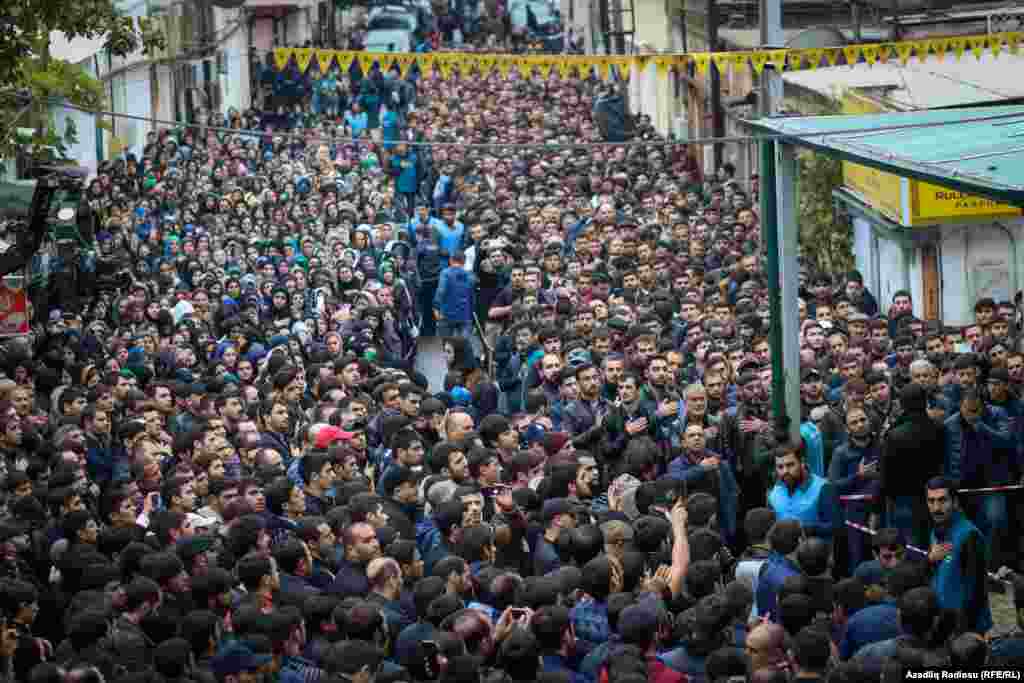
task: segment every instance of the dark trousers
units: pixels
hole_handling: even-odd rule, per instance
[[[436,291],[439,284],[437,280],[422,281],[417,295],[419,312],[422,319],[420,332],[422,337],[431,337],[436,336],[437,332],[433,312],[433,302]]]

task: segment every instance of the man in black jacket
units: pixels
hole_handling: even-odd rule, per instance
[[[929,521],[928,510],[919,492],[931,478],[941,474],[945,461],[945,448],[944,427],[929,418],[926,411],[926,394],[923,386],[912,383],[903,388],[900,397],[903,413],[886,435],[880,461],[882,503],[888,520],[887,525],[898,529],[917,546],[926,546]]]

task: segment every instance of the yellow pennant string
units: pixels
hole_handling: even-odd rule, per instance
[[[768,61],[768,53],[761,51],[754,51],[750,57],[751,63],[756,74],[760,75]]]
[[[963,56],[967,46],[965,39],[959,37],[949,38],[948,44],[958,60]]]
[[[905,66],[909,61],[914,49],[914,44],[912,43],[901,42],[896,44],[895,48],[900,64]]]
[[[991,52],[994,57],[998,57],[1002,50],[1003,34],[995,34],[986,38],[986,46]]]
[[[843,48],[843,54],[845,55],[848,66],[853,67],[857,65],[859,61],[862,49],[860,45],[851,45]]]
[[[810,48],[802,51],[805,59],[810,69],[815,70],[820,64],[824,54],[824,50],[817,48]]]
[[[277,70],[284,70],[291,58],[292,54],[292,50],[287,48],[278,48],[274,50],[274,59]]]

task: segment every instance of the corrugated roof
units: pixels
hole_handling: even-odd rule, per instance
[[[1003,106],[861,115],[762,118],[748,122],[758,131],[784,135],[794,143],[889,172],[915,178],[1018,205],[1024,207],[1024,105]]]
[[[961,106],[1024,97],[1024,80],[1018,76],[1024,71],[1024,56],[1002,52],[997,58],[986,51],[979,60],[969,53],[958,60],[949,54],[942,62],[930,57],[924,64],[913,58],[905,66],[895,63],[869,65],[863,62],[852,67],[846,66],[783,73],[784,82],[829,96],[844,88],[886,88],[885,99],[896,108],[907,110]]]

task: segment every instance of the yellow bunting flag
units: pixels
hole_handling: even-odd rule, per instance
[[[321,74],[326,74],[330,69],[334,56],[332,51],[328,50],[317,50],[315,53],[315,57]]]
[[[988,48],[989,40],[987,36],[977,36],[968,38],[968,44],[971,51],[974,55],[979,62],[982,56],[982,55]]]
[[[729,67],[732,62],[728,53],[712,53],[712,60],[718,70],[720,75],[727,73]]]
[[[1022,34],[1017,32],[1013,32],[1006,35],[1007,47],[1009,52],[1015,56],[1018,52]]]
[[[634,60],[629,57],[615,57],[610,60],[612,64],[616,69],[623,80],[627,80],[629,78],[631,70],[631,66]]]
[[[919,63],[925,63],[930,51],[930,45],[929,41],[916,41],[911,43],[913,49],[917,56]]]
[[[452,63],[450,58],[442,55],[435,56],[434,62],[437,66],[443,78],[448,79],[451,75],[451,71]]]
[[[963,56],[967,46],[966,40],[960,37],[948,38],[949,49],[952,50],[958,60]]]
[[[787,50],[773,50],[768,52],[768,63],[773,64],[778,71],[784,70],[787,59]]]
[[[417,58],[421,72],[424,78],[428,78],[434,74],[435,55],[431,54],[423,54]]]
[[[749,53],[745,52],[737,52],[731,53],[731,57],[734,69],[738,71],[747,67],[749,57]]]
[[[768,61],[768,53],[763,51],[756,51],[750,54],[750,60],[756,74],[760,75]]]
[[[786,62],[788,70],[792,71],[801,70],[802,68],[805,55],[803,50],[790,50],[786,56]]]
[[[278,48],[274,50],[274,59],[277,70],[284,70],[286,67],[292,56],[292,50],[287,48]]]
[[[847,65],[852,67],[858,64],[862,51],[862,47],[859,45],[850,45],[843,48],[843,53],[845,56]]]
[[[375,60],[375,55],[372,53],[361,53],[358,57],[359,66],[364,76],[369,75]]]
[[[912,43],[901,42],[895,45],[895,50],[900,63],[900,64],[905,66],[909,61],[914,49],[914,44]]]
[[[695,53],[692,55],[696,67],[697,73],[702,76],[707,73],[710,60],[710,54],[705,52]]]
[[[824,48],[824,54],[826,61],[831,68],[838,64],[839,58],[842,54],[841,50],[837,48]]]
[[[810,69],[815,70],[820,64],[825,50],[818,48],[812,48],[810,49],[802,50],[803,56]]]
[[[943,61],[947,50],[947,40],[943,38],[928,41],[930,49],[934,52],[939,61]]]
[[[1001,34],[994,34],[986,38],[986,46],[991,52],[994,57],[998,57],[1002,49],[1003,35]]]
[[[862,53],[866,62],[867,62],[869,66],[873,66],[878,61],[879,53],[877,45],[865,45],[862,49]]]
[[[300,73],[305,73],[311,63],[313,56],[313,48],[298,48],[294,50],[297,67],[298,66]]]

